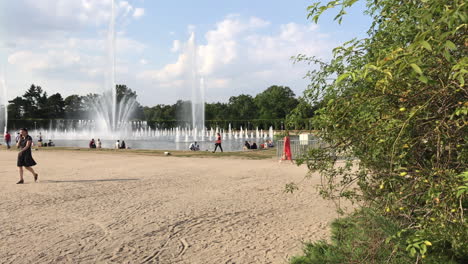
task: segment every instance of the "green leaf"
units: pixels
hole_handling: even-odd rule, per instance
[[[417,78],[422,82],[426,84],[428,83],[428,78],[422,75]]]
[[[336,83],[338,84],[342,82],[342,81],[350,76],[350,73],[345,73],[343,74],[342,74],[337,78]]]
[[[424,255],[427,251],[427,246],[425,244],[421,244],[421,251],[420,249],[421,254],[423,254]]]
[[[423,73],[421,69],[417,64],[413,63],[411,64],[410,65],[416,73],[421,74]]]
[[[456,50],[457,48],[456,46],[452,41],[448,40],[445,42],[445,47],[451,50]]]
[[[423,40],[423,41],[420,42],[421,46],[423,46],[426,50],[431,51],[432,51],[432,47],[431,46],[428,42]]]

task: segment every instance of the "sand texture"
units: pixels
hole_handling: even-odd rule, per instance
[[[16,151],[0,150],[0,263],[211,263],[220,264],[239,263],[286,263],[290,256],[300,253],[303,241],[326,239],[329,235],[328,223],[337,216],[333,205],[318,196],[314,185],[318,183],[318,178],[307,180],[307,184],[294,194],[283,193],[286,182],[303,180],[307,168],[286,164],[279,164],[274,160],[256,160],[200,158],[155,157],[128,153],[120,154],[71,151],[34,151],[33,155],[38,164],[40,183],[34,183],[31,174],[25,172],[25,185],[17,185]]]

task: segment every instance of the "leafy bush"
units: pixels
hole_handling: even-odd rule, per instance
[[[291,264],[330,264],[335,263],[339,264],[354,263],[374,263],[405,264],[414,262],[410,256],[404,252],[405,244],[397,241],[388,241],[387,238],[398,232],[401,227],[390,219],[380,215],[370,209],[366,208],[348,217],[336,220],[332,225],[332,240],[330,244],[325,241],[315,242],[306,244],[304,248],[304,256],[295,257],[291,260]],[[432,264],[437,264],[442,263],[447,264],[458,263],[446,256],[433,254],[428,256],[424,256],[424,263]]]
[[[311,83],[304,96],[311,102],[320,103],[321,108],[314,113],[313,124],[322,139],[330,144],[330,148],[311,151],[309,158],[305,161],[312,172],[319,172],[322,178],[321,192],[325,198],[334,199],[347,198],[366,206],[374,208],[384,216],[397,222],[401,230],[392,236],[395,241],[405,244],[404,251],[418,262],[423,256],[431,253],[452,256],[460,260],[468,260],[468,226],[466,221],[468,186],[468,91],[465,86],[468,44],[467,16],[468,12],[466,1],[458,0],[443,1],[437,0],[368,0],[368,12],[374,20],[368,38],[350,41],[341,47],[335,48],[333,60],[326,62],[300,55],[295,60],[318,64],[319,69],[308,73]],[[336,19],[341,20],[346,8],[352,5],[356,0],[329,1],[325,6],[317,3],[309,7],[310,15],[315,22],[325,10],[335,7],[342,8]],[[329,155],[331,150],[344,159],[344,163]]]

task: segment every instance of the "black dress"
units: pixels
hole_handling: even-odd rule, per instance
[[[36,165],[36,163],[32,157],[31,148],[30,146],[29,148],[18,154],[17,166],[20,167],[31,167]],[[29,135],[24,138],[20,138],[19,148],[21,150],[26,146],[28,141],[31,141],[31,145],[32,143],[32,139]]]

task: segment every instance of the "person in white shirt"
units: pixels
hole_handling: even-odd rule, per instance
[[[197,145],[197,142],[193,142],[195,143],[191,143],[189,147],[190,150],[193,151],[198,151],[199,149],[199,145]]]

